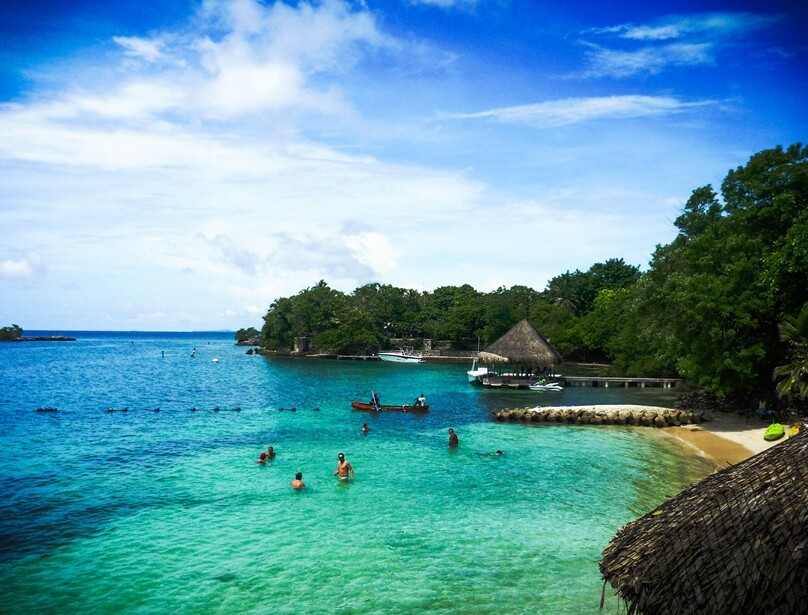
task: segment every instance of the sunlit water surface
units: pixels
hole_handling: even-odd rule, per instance
[[[229,334],[77,333],[78,342],[0,344],[0,591],[3,613],[409,613],[598,613],[602,587],[597,561],[617,529],[713,469],[677,442],[644,428],[515,425],[492,423],[490,412],[501,407],[611,403],[672,404],[673,393],[657,389],[568,389],[559,394],[481,390],[466,383],[466,365],[400,365],[370,362],[276,359],[246,355]],[[379,391],[384,403],[404,403],[424,392],[431,409],[427,415],[352,412],[351,399],[368,400],[371,390]],[[343,451],[356,470],[356,480],[345,485],[332,476],[338,451]],[[272,444],[278,456],[265,466],[254,463],[259,453]],[[460,448],[447,449],[447,427],[459,432]],[[297,493],[288,484],[300,470],[308,487]],[[620,613],[618,602],[608,590],[604,613]],[[37,407],[57,407],[57,413],[38,413]],[[362,435],[361,423],[368,422],[372,432]]]

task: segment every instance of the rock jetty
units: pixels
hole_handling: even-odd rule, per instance
[[[658,428],[700,423],[704,420],[702,415],[692,411],[659,407],[645,406],[600,405],[592,406],[539,407],[503,409],[492,412],[494,419],[499,422],[540,423],[556,423],[586,425],[632,425]]]

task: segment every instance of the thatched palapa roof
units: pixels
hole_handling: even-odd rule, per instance
[[[512,363],[527,366],[534,366],[542,369],[548,366],[561,364],[562,360],[556,349],[526,320],[522,320],[496,341],[486,347],[479,355],[480,360],[485,363]]]
[[[601,573],[626,603],[628,614],[691,614],[796,615],[808,613],[808,431],[800,434],[734,466],[725,469],[688,488],[653,511],[623,527],[605,549],[600,564]]]

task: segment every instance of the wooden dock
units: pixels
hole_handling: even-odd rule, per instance
[[[580,376],[549,376],[548,381],[557,382],[564,387],[634,388],[674,388],[684,380],[676,378],[650,378],[628,377]],[[505,376],[491,376],[483,378],[482,385],[486,387],[497,388],[527,389],[532,384],[537,381],[538,377],[532,376],[528,377],[515,375],[507,375]]]
[[[565,376],[560,379],[564,386],[577,387],[595,387],[610,388],[619,387],[628,388],[632,387],[641,388],[653,387],[658,388],[674,388],[679,384],[683,382],[683,379],[675,378],[644,378],[622,377],[575,376]]]

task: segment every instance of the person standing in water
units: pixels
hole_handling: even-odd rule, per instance
[[[297,472],[294,480],[290,482],[291,487],[297,490],[302,489],[305,485],[302,479],[302,472]]]
[[[347,481],[349,478],[353,479],[355,477],[353,468],[349,461],[346,460],[344,455],[341,451],[338,455],[338,464],[337,469],[334,473],[339,479]]]
[[[448,443],[450,448],[456,448],[459,444],[459,440],[457,435],[454,431],[452,427],[448,429],[449,437],[449,441]]]

